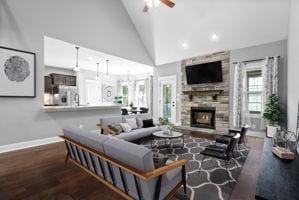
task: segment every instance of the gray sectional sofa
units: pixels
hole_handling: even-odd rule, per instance
[[[127,115],[123,115],[107,117],[100,118],[100,124],[98,125],[101,129],[102,127],[102,133],[107,134],[109,134],[109,130],[108,126],[114,124],[125,123],[127,118],[134,118],[138,117],[142,119],[143,120],[150,119],[152,118],[150,114],[146,113],[145,114]],[[146,137],[153,135],[151,134],[160,130],[160,127],[158,126],[154,126],[156,127],[141,128],[137,129],[133,129],[131,132],[127,133],[124,132],[114,136],[117,137],[117,138],[132,142],[132,141],[137,140]]]
[[[151,150],[141,145],[137,145],[109,135],[104,135],[97,133],[74,128],[64,128],[63,131],[64,136],[61,136],[65,141],[68,152],[68,158],[74,163],[90,173],[109,187],[127,199],[136,199],[155,200],[168,198],[176,192],[182,185],[186,188],[185,160],[177,161],[167,164],[167,165],[157,169],[154,168],[153,154]],[[151,132],[147,130],[144,134]]]

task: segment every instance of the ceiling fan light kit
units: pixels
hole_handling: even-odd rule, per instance
[[[161,3],[171,8],[175,6],[175,3],[169,0],[145,0],[145,7],[143,8],[143,12],[147,12],[149,9],[150,8],[154,6],[158,6]]]

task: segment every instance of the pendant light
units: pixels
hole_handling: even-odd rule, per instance
[[[109,78],[108,64],[109,60],[106,60],[107,65],[107,69],[105,77],[108,78]]]
[[[76,48],[76,65],[73,69],[73,71],[77,72],[81,69],[79,69],[78,60],[78,55],[79,47],[78,46],[74,48]]]
[[[99,80],[100,79],[99,70],[99,63],[95,63],[97,64],[97,72],[96,79]]]
[[[129,85],[133,84],[132,83],[132,81],[130,79],[129,70],[127,70],[127,80],[123,82],[126,84]]]

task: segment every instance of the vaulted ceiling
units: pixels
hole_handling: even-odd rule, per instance
[[[142,12],[144,5],[144,0],[122,0],[123,3],[145,46],[156,65],[159,65],[177,61],[194,56],[224,50],[236,49],[279,40],[286,39],[288,32],[289,0],[172,0],[177,4],[171,9],[161,4],[157,7],[153,7],[146,13]]]

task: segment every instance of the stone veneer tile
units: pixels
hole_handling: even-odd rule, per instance
[[[190,126],[190,113],[191,107],[216,107],[216,119],[215,119],[217,131],[226,131],[229,126],[229,63],[229,52],[226,51],[205,55],[183,60],[181,64],[181,86],[182,90],[181,97],[181,124],[184,126]],[[203,84],[192,85],[187,85],[186,80],[185,66],[217,61],[222,61],[223,83]],[[213,100],[212,96],[213,92],[199,92],[193,93],[193,98],[191,102],[189,99],[189,95],[183,92],[190,91],[207,91],[207,90],[211,91],[216,90],[222,90],[217,99]]]

